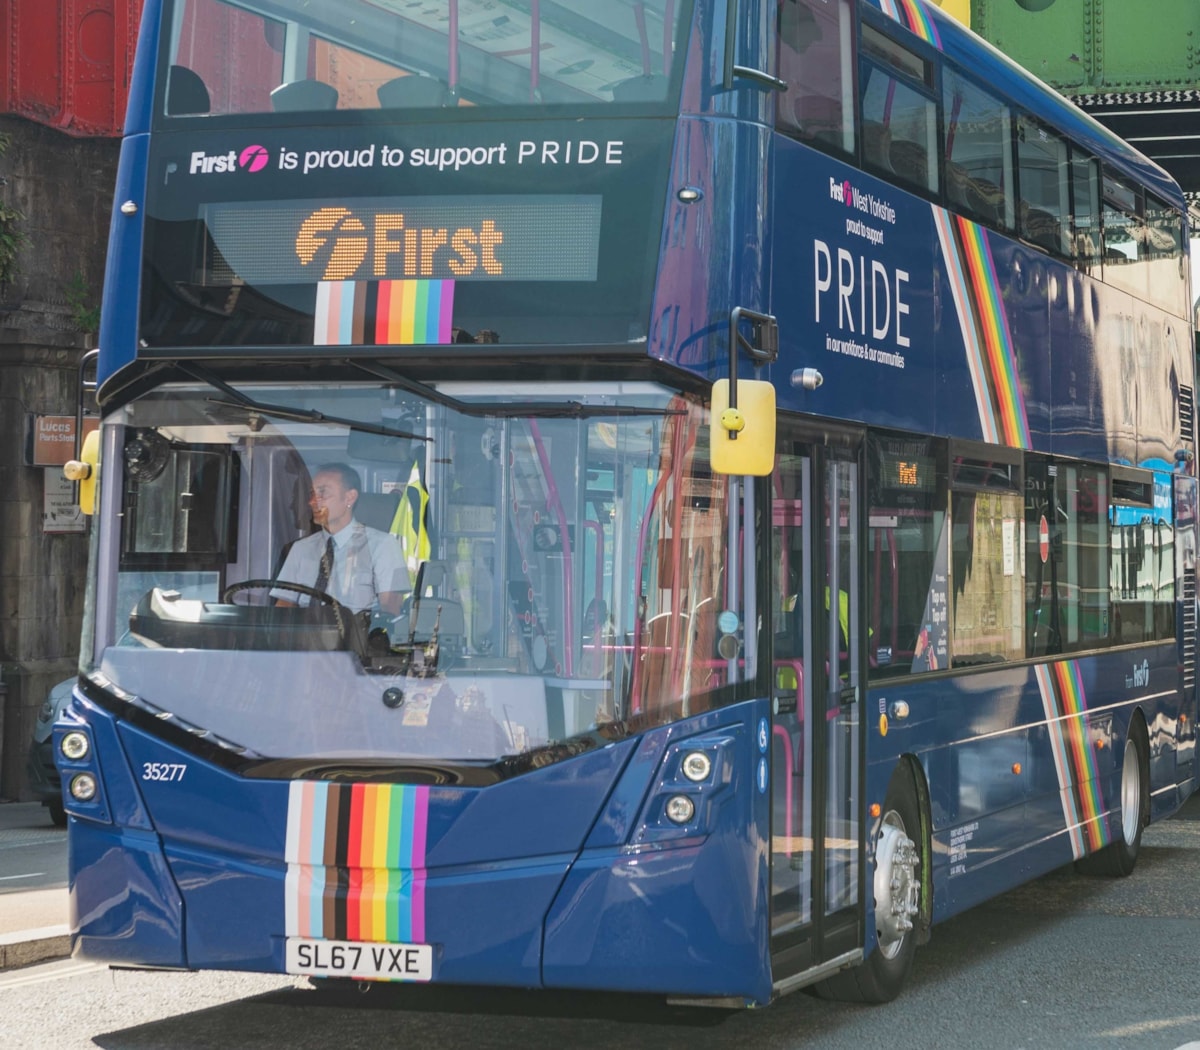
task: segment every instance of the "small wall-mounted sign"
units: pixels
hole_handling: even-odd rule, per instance
[[[76,496],[75,485],[64,476],[61,468],[56,466],[44,469],[44,492],[42,528],[44,533],[81,533],[86,531],[86,518],[81,511]]]
[[[72,415],[54,415],[30,413],[27,417],[25,460],[27,466],[42,467],[61,466],[74,457],[76,446],[76,417]],[[96,417],[85,417],[83,423],[84,436],[99,425]]]

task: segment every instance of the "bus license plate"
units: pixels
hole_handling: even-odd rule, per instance
[[[427,944],[397,944],[288,938],[286,944],[286,973],[322,977],[348,977],[383,980],[408,981],[432,981],[432,946]]]

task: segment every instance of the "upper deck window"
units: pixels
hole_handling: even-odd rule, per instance
[[[1106,282],[1178,314],[1188,312],[1184,277],[1185,269],[1182,218],[1176,209],[1105,169],[1102,182],[1104,267],[1103,278]]]
[[[1069,256],[1070,194],[1070,174],[1067,143],[1061,136],[1030,119],[1022,117],[1018,122],[1017,147],[1020,193],[1017,212],[1019,234],[1026,240],[1055,254]]]
[[[688,0],[548,0],[531,6],[518,0],[433,0],[417,5],[388,0],[268,0],[250,7],[218,0],[175,0],[166,19],[164,112],[168,117],[338,110],[419,110],[498,105],[590,105],[610,103],[667,103],[676,66],[675,56],[691,20]]]
[[[1099,162],[1073,146],[1071,154],[1073,205],[1072,219],[1074,255],[1081,269],[1096,276],[1100,275],[1101,241],[1099,175]]]
[[[853,45],[854,21],[849,0],[780,0],[778,10],[779,76],[788,86],[778,97],[778,123],[783,130],[803,140],[847,154],[854,151],[854,98]]]
[[[1010,110],[1003,102],[950,69],[946,69],[943,76],[946,174],[947,196],[953,206],[989,224],[1008,229],[1014,228],[1014,210]]]
[[[933,68],[930,62],[868,24],[862,26],[862,47],[864,53],[878,59],[932,89],[933,79]]]
[[[862,152],[864,165],[932,193],[937,191],[937,106],[931,91],[932,64],[865,23],[862,28],[862,66],[860,74],[860,92],[862,112]]]

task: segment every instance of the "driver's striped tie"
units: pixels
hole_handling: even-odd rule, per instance
[[[327,592],[333,564],[335,550],[333,537],[329,535],[320,561],[314,589],[323,593]]]

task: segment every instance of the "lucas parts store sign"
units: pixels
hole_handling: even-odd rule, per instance
[[[76,417],[72,415],[53,415],[29,413],[26,418],[25,465],[36,467],[61,467],[74,457],[77,445],[76,434]],[[98,427],[98,419],[84,417],[81,439]]]

